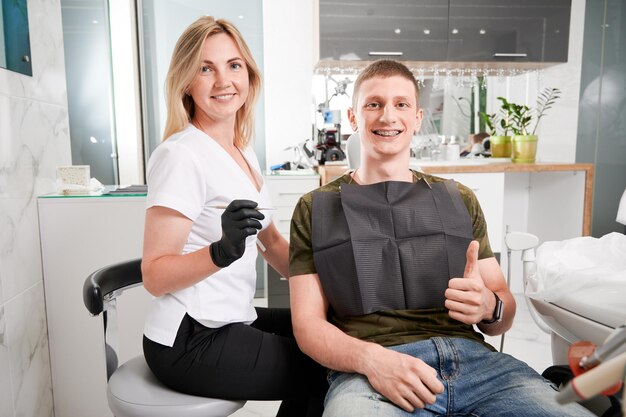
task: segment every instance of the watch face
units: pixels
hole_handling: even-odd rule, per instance
[[[496,306],[494,312],[493,320],[497,321],[498,322],[502,320],[502,316],[503,304],[500,298],[496,295]]]

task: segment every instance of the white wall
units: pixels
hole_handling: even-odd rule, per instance
[[[538,144],[538,156],[542,161],[575,162],[580,90],[582,57],[585,13],[585,0],[572,0],[568,62],[544,70],[539,80],[541,86],[552,86],[560,88],[563,93],[561,98],[554,106],[538,130],[540,137]]]
[[[284,151],[286,147],[294,145],[311,137],[312,125],[312,88],[314,44],[313,33],[313,1],[272,0],[263,2],[264,52],[264,76],[266,155],[268,167],[290,159],[291,153]]]
[[[33,74],[32,78],[0,68],[0,417],[29,416],[53,416],[52,393],[37,213],[37,196],[54,191],[55,167],[71,163],[60,0],[28,0],[28,9]],[[80,297],[79,288],[76,293],[66,295]]]

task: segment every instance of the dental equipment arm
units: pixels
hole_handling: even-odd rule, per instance
[[[555,396],[558,403],[563,404],[588,399],[624,380],[626,367],[626,351],[617,356],[582,374],[577,376]]]
[[[601,346],[597,347],[591,355],[582,358],[579,364],[581,368],[592,368],[610,357],[621,353],[626,352],[626,325],[622,325],[613,331],[612,333]]]
[[[538,237],[530,233],[522,232],[508,232],[505,237],[505,242],[509,254],[512,251],[522,251],[523,273],[523,287],[525,294],[528,289],[536,292],[537,286],[536,278],[535,249],[539,241]],[[542,331],[548,334],[552,333],[550,327],[540,318],[527,297],[524,297],[530,314],[533,320]],[[509,256],[507,276],[507,281],[511,275],[510,270],[511,261]]]

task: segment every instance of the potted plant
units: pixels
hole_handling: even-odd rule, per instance
[[[503,97],[497,97],[501,102],[500,112],[489,114],[484,112],[480,112],[479,115],[487,127],[487,132],[490,136],[490,147],[492,157],[501,157],[510,158],[512,155],[512,144],[511,137],[509,134],[512,113],[509,102]]]
[[[507,106],[511,113],[511,118],[509,126],[513,133],[513,162],[520,163],[534,163],[536,154],[538,138],[536,134],[536,130],[542,118],[560,96],[561,92],[558,88],[545,88],[539,95],[537,102],[537,106],[534,111],[526,105],[521,105],[509,102],[506,102]],[[535,121],[532,131],[530,129],[534,117]]]

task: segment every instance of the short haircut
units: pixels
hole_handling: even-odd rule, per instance
[[[358,76],[355,82],[353,91],[352,102],[353,109],[356,109],[359,91],[362,83],[370,79],[379,77],[382,78],[386,78],[394,76],[399,76],[412,82],[415,88],[416,102],[419,107],[419,88],[416,80],[413,74],[405,65],[400,62],[392,60],[377,60],[366,67]]]

